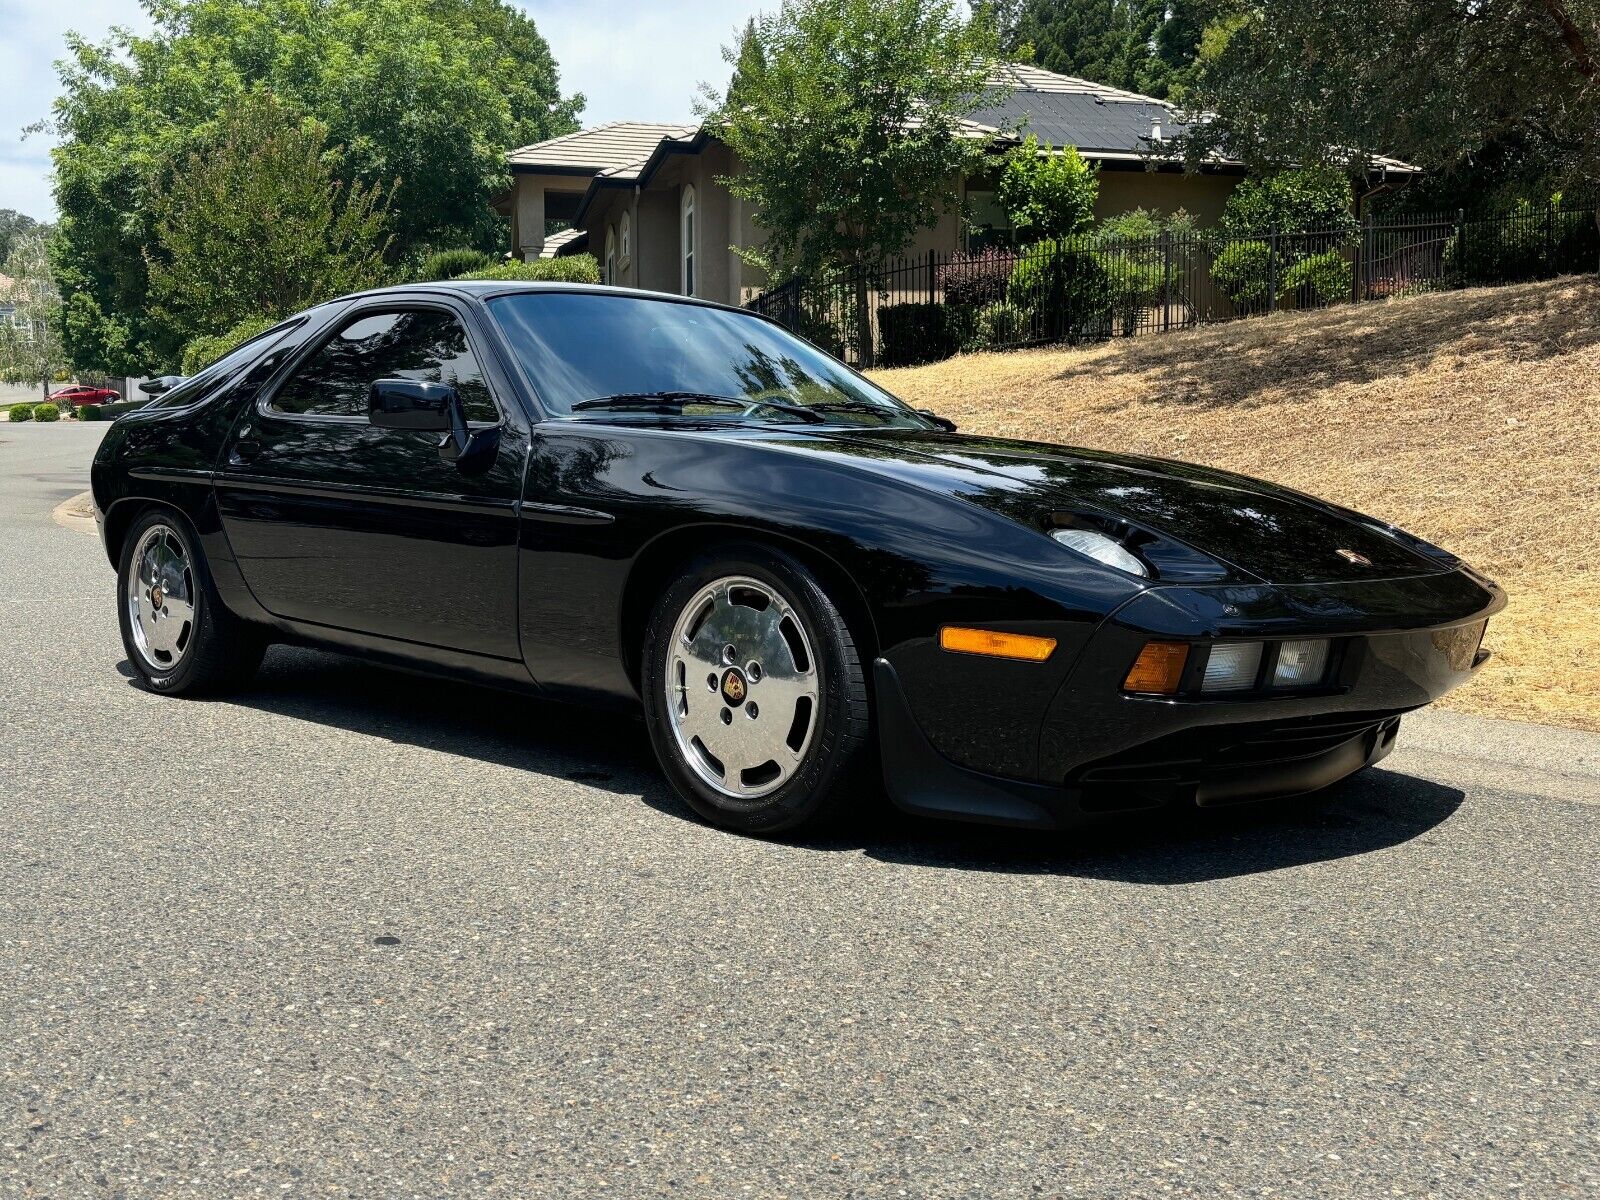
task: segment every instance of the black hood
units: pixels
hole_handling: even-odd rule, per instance
[[[1375,522],[1294,491],[1244,476],[1175,461],[1019,441],[910,430],[805,431],[814,447],[849,456],[858,464],[978,504],[1028,525],[1043,526],[1054,513],[1108,516],[1174,539],[1245,576],[1275,584],[1338,583],[1433,574],[1453,569],[1450,563],[1414,550]]]

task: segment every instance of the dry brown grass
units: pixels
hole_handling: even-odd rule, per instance
[[[1446,705],[1471,712],[1544,721],[1600,731],[1600,283],[1571,278],[1542,283],[1420,296],[1311,313],[1289,313],[1095,347],[965,356],[928,367],[879,372],[876,377],[898,395],[957,419],[963,430],[1183,458],[1273,479],[1394,522],[1461,554],[1507,587],[1511,606],[1491,624],[1488,643],[1497,655],[1474,685],[1452,694]]]

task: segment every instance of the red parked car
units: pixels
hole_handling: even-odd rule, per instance
[[[51,403],[76,407],[88,404],[105,404],[118,401],[122,398],[119,393],[111,389],[81,385],[72,385],[60,389],[50,394],[47,398]]]

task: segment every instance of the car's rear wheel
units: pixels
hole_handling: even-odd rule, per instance
[[[812,574],[791,557],[761,546],[736,546],[699,558],[664,592],[646,631],[642,689],[652,741],[669,780],[692,808],[711,823],[743,832],[772,833],[825,822],[860,786],[869,729],[869,711],[863,673],[854,638],[841,613]]]
[[[267,643],[258,631],[232,615],[220,601],[198,542],[182,519],[164,510],[151,510],[135,521],[124,542],[119,567],[119,618],[125,649],[138,681],[149,690],[166,694],[194,694],[221,689],[247,681],[259,665]]]

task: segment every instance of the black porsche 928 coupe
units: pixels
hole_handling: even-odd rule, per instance
[[[1392,748],[1401,716],[1462,683],[1482,664],[1485,620],[1505,604],[1500,589],[1449,553],[1384,523],[1271,484],[1184,463],[960,435],[764,317],[708,303],[601,287],[462,282],[376,291],[333,301],[283,322],[114,424],[96,455],[91,483],[105,548],[118,571],[119,616],[128,659],[148,689],[193,694],[246,680],[271,642],[305,643],[558,698],[642,708],[669,781],[706,820],[748,833],[787,830],[832,812],[877,768],[892,800],[912,812],[1036,828],[1071,826],[1102,814],[1173,805],[1216,805],[1311,792],[1376,761]]]

